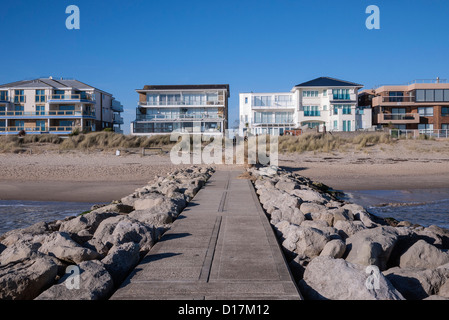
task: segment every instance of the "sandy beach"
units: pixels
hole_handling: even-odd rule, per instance
[[[26,154],[0,153],[0,200],[72,201],[87,202],[108,202],[122,197],[154,179],[155,175],[163,175],[177,166],[172,164],[168,155],[157,154],[144,156],[136,153],[123,154],[117,157],[113,151],[105,152],[91,152],[71,151],[66,153],[52,152]],[[378,145],[360,150],[346,150],[329,153],[320,153],[308,152],[297,154],[280,154],[278,165],[325,184],[337,190],[376,190],[449,188],[449,141],[415,141],[409,140],[396,143],[392,145]]]

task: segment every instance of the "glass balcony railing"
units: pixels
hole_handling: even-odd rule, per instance
[[[141,115],[141,114],[136,116],[136,120],[139,121],[146,121],[167,120],[191,120],[195,119],[199,120],[206,119],[223,119],[223,115],[215,114],[189,114],[167,115],[159,115],[161,114],[153,115]]]
[[[139,105],[144,106],[222,106],[224,105],[224,101],[216,100],[212,101],[141,101],[140,100]]]
[[[53,95],[49,95],[47,98],[48,101],[71,101],[75,100],[84,101],[95,101],[94,95],[84,94],[57,94]]]
[[[75,128],[76,127],[66,126],[37,126],[31,127],[19,126],[15,126],[13,127],[0,127],[0,133],[14,133],[19,132],[23,130],[30,133],[37,132],[72,132]]]

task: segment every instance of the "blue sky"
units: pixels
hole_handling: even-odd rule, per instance
[[[404,83],[414,79],[449,78],[449,1],[445,0],[316,0],[312,1],[292,0],[239,0],[217,1],[124,0],[118,1],[51,0],[31,1],[15,0],[2,3],[0,14],[0,28],[3,42],[0,48],[0,83],[46,76],[75,78],[113,94],[125,106],[125,133],[129,133],[129,123],[134,119],[138,96],[135,90],[147,84],[230,84],[230,125],[238,118],[238,92],[288,91],[296,84],[321,76],[329,76],[363,84],[368,88],[379,84]],[[81,21],[81,30],[68,30],[65,26],[67,5],[79,6]],[[380,30],[369,30],[365,27],[366,7],[373,4],[380,8]]]

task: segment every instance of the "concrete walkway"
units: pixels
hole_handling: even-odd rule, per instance
[[[193,200],[164,235],[110,299],[219,299],[223,300],[240,299],[302,299],[292,278],[270,225],[260,205],[250,180],[236,178],[242,170],[220,171],[215,172],[208,182],[197,194]]]

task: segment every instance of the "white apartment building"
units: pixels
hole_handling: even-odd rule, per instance
[[[358,92],[363,86],[359,84],[327,77],[322,77],[294,86],[290,92],[276,93],[240,93],[239,98],[240,121],[239,135],[244,135],[249,132],[253,134],[283,135],[286,130],[313,128],[317,128],[321,131],[348,131],[365,130],[371,128],[371,106],[358,106]]]
[[[139,95],[139,99],[138,106],[136,110],[136,120],[131,123],[131,134],[136,135],[153,135],[168,134],[175,132],[219,134],[223,134],[228,127],[228,99],[230,95],[229,84],[207,84],[205,85],[147,85],[142,89],[135,90]]]
[[[64,135],[69,134],[76,130],[83,131],[99,131],[106,128],[110,128],[117,132],[122,132],[120,126],[124,122],[120,114],[123,110],[123,106],[111,94],[76,80],[68,79],[55,79],[51,77],[31,80],[26,80],[0,85],[0,135],[17,134],[22,131],[31,134],[39,134],[46,133]]]

